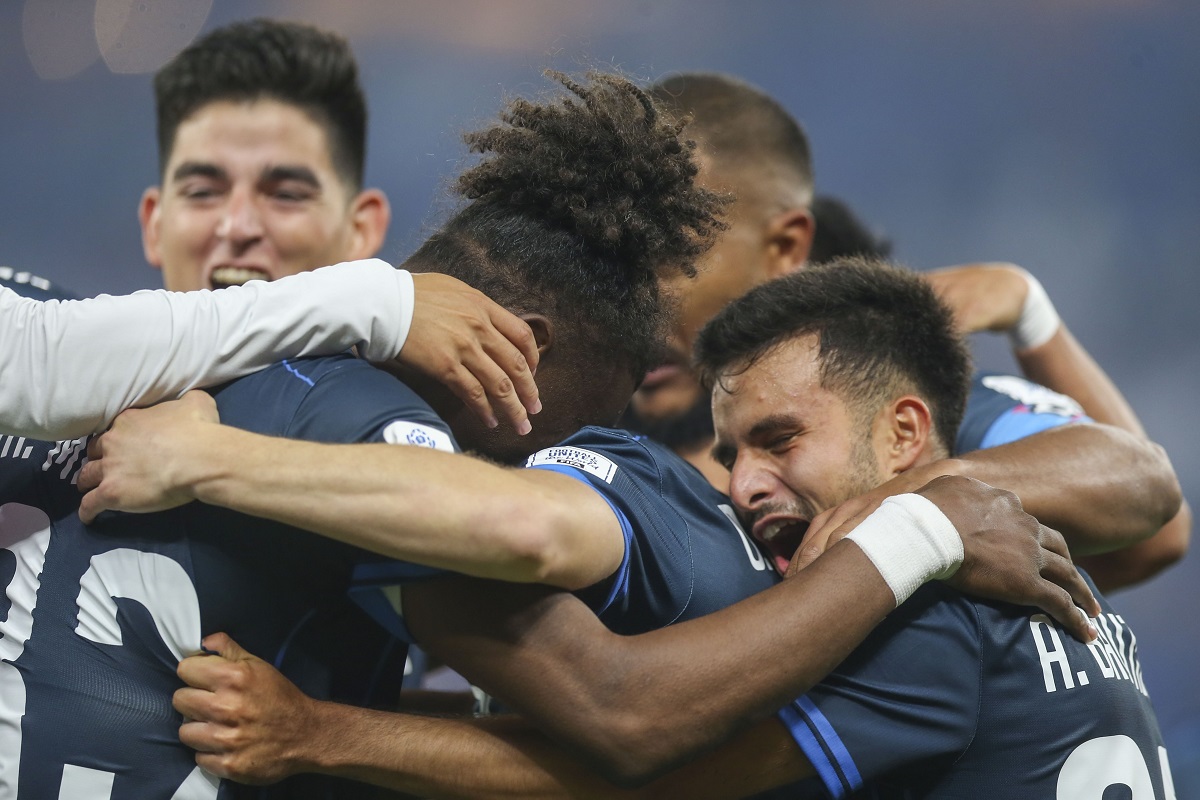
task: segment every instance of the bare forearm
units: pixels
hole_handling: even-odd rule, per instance
[[[555,739],[570,743],[608,778],[623,783],[641,783],[717,745],[754,720],[770,714],[811,687],[843,659],[895,606],[895,597],[865,555],[851,542],[839,543],[800,576],[712,615],[630,638],[610,634],[586,607],[570,596],[490,591],[488,585],[464,581],[407,588],[404,603],[410,627],[426,647],[475,682],[513,706]]]
[[[977,451],[914,470],[914,481],[940,474],[961,474],[1016,493],[1027,511],[1047,525],[1061,531],[1077,554],[1103,553],[1147,538],[1178,512],[1181,498],[1178,482],[1162,449],[1140,437],[1107,425],[1070,425],[989,449]]]
[[[331,704],[321,704],[322,743],[314,747],[299,770],[325,773],[429,798],[484,798],[497,800],[520,798],[620,797],[624,794],[586,769],[581,763],[565,754],[543,735],[515,719],[501,718],[480,720],[419,717]]]
[[[631,800],[686,796],[695,800],[732,800],[794,782],[814,774],[812,768],[777,719],[764,720],[711,754],[636,789],[621,788],[609,783],[542,733],[516,717],[473,719],[431,719],[337,706],[330,709],[329,717],[345,720],[329,725],[346,745],[326,752],[314,770],[436,800],[475,798],[485,800],[574,798],[578,800]]]
[[[1018,351],[1014,353],[1024,375],[1030,380],[1070,397],[1080,404],[1086,413],[1095,420],[1144,436],[1144,431],[1132,408],[1108,376],[1073,336],[1064,324],[1051,339],[1040,347]]]
[[[562,475],[505,469],[470,457],[418,447],[391,445],[326,445],[260,436],[224,426],[208,426],[205,434],[196,437],[179,481],[190,486],[196,499],[289,524],[392,557],[477,576],[516,581],[548,582],[572,590],[596,581],[619,565],[621,539],[615,516],[589,489]],[[572,532],[582,543],[582,552],[567,552]]]

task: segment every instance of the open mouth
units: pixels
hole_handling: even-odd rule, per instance
[[[801,544],[810,524],[808,520],[795,519],[791,520],[776,520],[755,529],[754,536],[768,551],[779,575],[785,575],[790,561]]]
[[[266,271],[251,267],[222,266],[214,269],[210,276],[210,283],[213,289],[218,289],[233,286],[239,286],[254,280],[270,281],[271,277]]]

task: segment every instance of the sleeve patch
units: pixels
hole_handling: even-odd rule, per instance
[[[456,452],[450,436],[444,432],[428,426],[418,424],[403,420],[395,420],[387,425],[383,431],[383,440],[390,444],[408,445],[431,448],[448,452]]]
[[[1028,407],[1034,413],[1056,414],[1067,417],[1078,417],[1083,415],[1083,409],[1076,401],[1069,397],[1015,376],[992,375],[981,378],[983,385],[989,389],[1009,397]]]
[[[617,465],[608,458],[593,451],[581,448],[560,446],[544,449],[530,456],[525,465],[527,467],[546,465],[559,465],[570,466],[595,476],[610,484],[617,471]]]

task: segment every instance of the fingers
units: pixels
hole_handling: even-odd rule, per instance
[[[79,517],[84,524],[89,525],[93,523],[99,514],[112,508],[111,504],[107,502],[99,488],[92,488],[82,497],[78,511]],[[98,487],[99,480],[96,481]]]
[[[1089,619],[1097,616],[1101,613],[1101,609],[1090,587],[1071,561],[1056,554],[1047,554],[1046,563],[1041,572],[1043,578],[1063,590],[1069,595],[1071,603]]]
[[[496,427],[500,417],[509,423],[522,436],[532,430],[528,415],[541,409],[537,388],[523,354],[505,339],[500,342],[485,342],[464,355],[461,366],[455,368],[447,384],[464,403],[489,427]]]
[[[204,638],[202,645],[206,652],[183,659],[177,667],[177,675],[189,686],[210,692],[238,682],[242,669],[241,662],[252,661],[254,657],[245,651],[225,633],[216,633]]]
[[[528,324],[478,291],[451,277],[430,273],[413,275],[419,293],[412,328],[398,360],[443,383],[475,414],[489,427],[496,427],[502,418],[522,435],[531,431],[529,416],[542,410],[534,375],[540,359],[536,338]]]
[[[1057,531],[1040,524],[1039,542],[1044,550],[1048,551],[1042,571],[1042,576],[1062,587],[1070,594],[1075,604],[1089,617],[1097,617],[1101,612],[1101,608],[1092,590],[1074,564],[1064,537]]]
[[[227,634],[223,632],[217,632],[204,638],[201,643],[202,648],[209,653],[219,655],[229,660],[243,660],[253,657],[239,645]]]
[[[1093,641],[1098,635],[1096,628],[1087,614],[1074,603],[1071,594],[1056,583],[1043,580],[1033,604],[1047,612],[1061,627],[1081,642],[1086,643]]]
[[[837,526],[838,520],[833,513],[836,509],[831,509],[816,516],[811,522],[799,547],[789,563],[786,577],[794,576],[808,566],[827,549],[829,537]]]
[[[490,321],[495,330],[495,335],[488,333],[480,338],[484,358],[480,364],[476,376],[487,389],[486,394],[493,413],[509,421],[520,435],[524,435],[532,429],[528,416],[541,411],[541,403],[534,375],[540,357],[532,330],[526,322],[497,305],[491,304],[488,308]]]

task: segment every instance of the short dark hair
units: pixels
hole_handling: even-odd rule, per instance
[[[260,99],[271,99],[299,107],[326,130],[332,163],[345,183],[356,190],[362,185],[365,156],[366,103],[353,53],[343,37],[308,25],[268,19],[255,19],[215,29],[184,49],[157,73],[154,79],[160,171],[165,171],[179,125],[200,108],[215,101],[249,102]]]
[[[746,369],[777,346],[802,335],[818,334],[822,384],[863,413],[874,414],[882,404],[907,391],[915,391],[929,404],[937,437],[947,450],[953,447],[969,390],[971,367],[968,347],[954,326],[951,313],[925,281],[912,272],[862,258],[847,258],[802,270],[761,285],[723,309],[699,334],[694,357],[707,386]]]
[[[860,256],[877,259],[887,259],[891,255],[892,243],[889,239],[875,234],[843,200],[823,194],[814,199],[811,209],[816,227],[808,257],[810,264],[821,263],[848,256]]]
[[[695,274],[694,262],[723,226],[718,217],[722,202],[718,196],[693,185],[697,168],[677,123],[661,116],[651,97],[631,82],[615,75],[591,73],[583,84],[559,73],[546,73],[570,92],[541,102],[516,98],[501,115],[501,124],[466,135],[466,142],[485,159],[459,176],[456,190],[471,201],[415,252],[409,263],[456,276],[516,312],[542,312],[560,321],[593,360],[627,368],[639,380],[661,351],[666,319],[658,281],[671,273]]]
[[[785,168],[791,171],[799,184],[810,190],[813,182],[813,169],[809,142],[801,126],[783,106],[763,91],[741,80],[719,73],[694,72],[677,74],[657,82],[649,90],[660,103],[678,117],[690,117],[688,135],[701,138],[721,164],[736,169],[754,165],[774,170]]]

